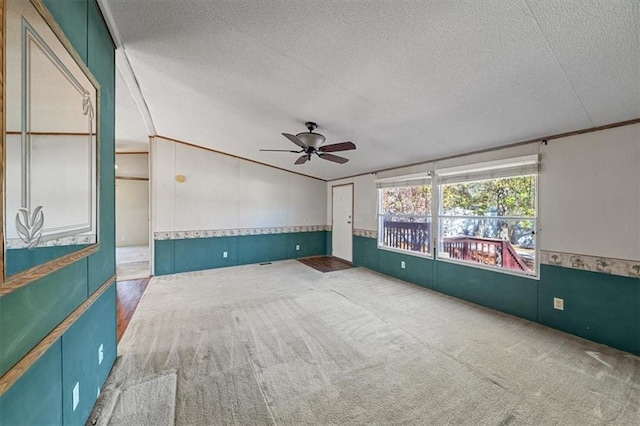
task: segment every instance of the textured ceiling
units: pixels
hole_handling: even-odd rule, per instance
[[[640,117],[640,8],[638,0],[538,1],[534,0],[472,1],[180,1],[102,0],[103,7],[126,53],[158,134],[186,141],[307,174],[328,179],[516,142],[521,140],[597,126]],[[351,139],[359,148],[344,155],[352,160],[343,166],[316,159],[302,166],[293,166],[296,154],[259,152],[258,148],[291,149],[296,147],[279,134],[304,131],[304,121],[316,121],[329,144]],[[118,120],[138,120],[141,115],[118,113]]]

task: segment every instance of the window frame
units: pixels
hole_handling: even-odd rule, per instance
[[[498,177],[479,179],[472,179],[446,184],[448,183],[442,183],[436,174],[437,194],[437,214],[434,218],[437,228],[437,236],[433,247],[436,249],[435,260],[482,269],[495,272],[531,279],[540,280],[540,241],[538,205],[539,191],[539,173],[523,173],[510,176]],[[490,219],[525,220],[533,222],[534,243],[534,269],[530,272],[520,271],[512,269],[469,261],[441,256],[443,240],[441,229],[441,221],[443,218],[466,219]],[[451,185],[474,182],[522,177],[526,176],[535,176],[534,191],[534,216],[485,216],[447,215],[443,214],[442,207],[443,193],[444,185]]]
[[[385,180],[385,187],[377,187],[378,198],[377,215],[378,226],[377,233],[377,248],[382,250],[414,256],[422,258],[433,259],[435,254],[434,239],[434,207],[433,203],[434,197],[434,183],[430,175],[426,174],[421,176],[422,182],[414,185],[406,184],[406,180],[400,177],[392,180]],[[384,245],[383,239],[384,237],[383,232],[384,218],[388,216],[398,216],[417,217],[424,218],[424,222],[412,222],[415,223],[425,223],[429,225],[429,231],[427,237],[427,242],[428,252],[421,252]],[[422,187],[425,186],[430,186],[430,211],[427,215],[409,214],[390,214],[383,211],[384,195],[383,191],[392,188],[415,187]],[[400,184],[396,186],[391,185],[396,181]],[[424,183],[426,179],[430,180],[428,184]]]

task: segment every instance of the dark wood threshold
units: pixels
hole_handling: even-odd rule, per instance
[[[335,257],[329,256],[317,256],[311,257],[297,259],[298,261],[319,271],[324,273],[329,272],[353,268],[356,266],[352,263]]]
[[[117,340],[119,342],[125,331],[143,295],[151,278],[152,277],[138,279],[127,281],[117,282]]]

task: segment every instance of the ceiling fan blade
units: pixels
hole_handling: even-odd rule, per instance
[[[356,145],[349,141],[350,142],[345,142],[333,144],[322,146],[318,149],[318,151],[325,152],[334,152],[352,150],[356,149]]]
[[[335,155],[332,154],[318,153],[319,157],[325,160],[326,160],[338,163],[343,164],[349,161],[349,159]]]
[[[294,164],[298,165],[303,164],[308,161],[309,157],[310,156],[306,154],[302,156],[301,156],[296,160]]]
[[[291,150],[287,150],[269,149],[261,149],[258,151],[273,152],[287,152],[296,153],[305,152],[301,150],[299,151]]]
[[[306,151],[308,148],[306,144],[305,144],[299,139],[294,135],[286,133],[282,133],[283,137],[284,136],[292,142]]]

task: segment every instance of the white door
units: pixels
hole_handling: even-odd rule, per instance
[[[353,226],[352,222],[353,200],[353,184],[332,187],[332,255],[347,261],[352,261],[352,240]]]

